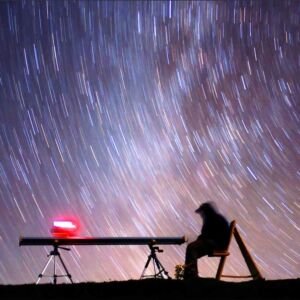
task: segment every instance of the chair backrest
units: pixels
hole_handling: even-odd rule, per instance
[[[223,256],[228,256],[230,254],[228,250],[229,250],[230,245],[232,238],[232,237],[234,234],[236,222],[234,219],[230,224],[229,230],[229,234],[226,246],[225,248],[221,250],[217,249],[213,251],[214,252],[208,255],[208,256],[212,257]]]
[[[231,220],[229,231],[228,241],[227,245],[226,250],[228,250],[233,236],[236,224],[236,222],[234,219],[232,222]]]

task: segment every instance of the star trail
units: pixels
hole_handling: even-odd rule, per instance
[[[49,247],[18,247],[19,236],[49,236],[53,220],[62,216],[76,217],[80,222],[81,235],[103,237],[140,236],[185,236],[192,241],[199,233],[203,222],[193,211],[204,201],[213,201],[229,220],[236,219],[240,232],[265,278],[270,279],[297,278],[300,273],[299,129],[300,59],[300,1],[31,1],[0,1],[0,284],[34,283],[46,260]],[[138,279],[148,256],[147,246],[73,246],[72,251],[62,253],[75,282]],[[185,246],[165,246],[159,258],[173,278],[176,264],[184,263]],[[248,272],[234,242],[224,272],[236,275]],[[214,276],[218,260],[204,257],[199,262],[199,276]]]

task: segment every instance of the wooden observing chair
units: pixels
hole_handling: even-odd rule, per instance
[[[222,278],[220,277],[235,278],[244,278],[263,279],[263,278],[256,265],[238,231],[236,227],[236,222],[234,219],[230,224],[230,232],[226,249],[222,250],[216,250],[211,254],[207,256],[212,257],[220,257],[220,259],[216,275],[216,279],[220,280]],[[235,275],[223,275],[222,273],[224,268],[225,262],[227,258],[230,254],[229,249],[231,241],[233,241],[232,240],[233,235],[238,245],[242,255],[245,261],[250,273],[250,275],[243,276]]]

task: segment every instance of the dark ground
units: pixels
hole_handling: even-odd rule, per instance
[[[188,281],[174,280],[149,279],[114,282],[92,283],[64,284],[53,285],[51,284],[44,284],[36,285],[32,284],[22,285],[4,285],[0,286],[0,299],[40,299],[51,299],[55,300],[66,299],[82,299],[86,300],[95,299],[142,299],[198,299],[202,300],[211,299],[245,300],[274,299],[283,300],[300,299],[300,278],[296,279],[280,280],[261,280],[241,282],[232,282],[218,281],[214,279],[200,279]]]

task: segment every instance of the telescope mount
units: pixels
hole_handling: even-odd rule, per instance
[[[164,279],[171,279],[171,278],[168,274],[168,273],[163,266],[159,260],[156,253],[161,253],[164,251],[157,246],[154,246],[155,241],[152,242],[148,244],[148,245],[150,249],[150,253],[149,255],[142,273],[140,279],[146,278],[150,278],[149,277],[157,279],[157,278]],[[145,273],[151,261],[152,261],[153,265],[154,273],[153,275],[145,275]]]
[[[49,258],[45,266],[42,271],[38,276],[38,278],[35,284],[39,284],[40,280],[44,277],[49,277],[53,278],[53,284],[57,284],[57,278],[62,277],[67,277],[72,284],[73,282],[72,277],[67,268],[60,254],[59,249],[67,251],[71,251],[70,250],[69,248],[62,247],[54,243],[53,247],[54,247],[52,251],[46,256],[49,257]],[[49,265],[52,260],[53,260],[53,275],[45,275],[45,273]],[[65,272],[65,274],[58,275],[56,271],[56,268],[59,261],[61,265]]]

